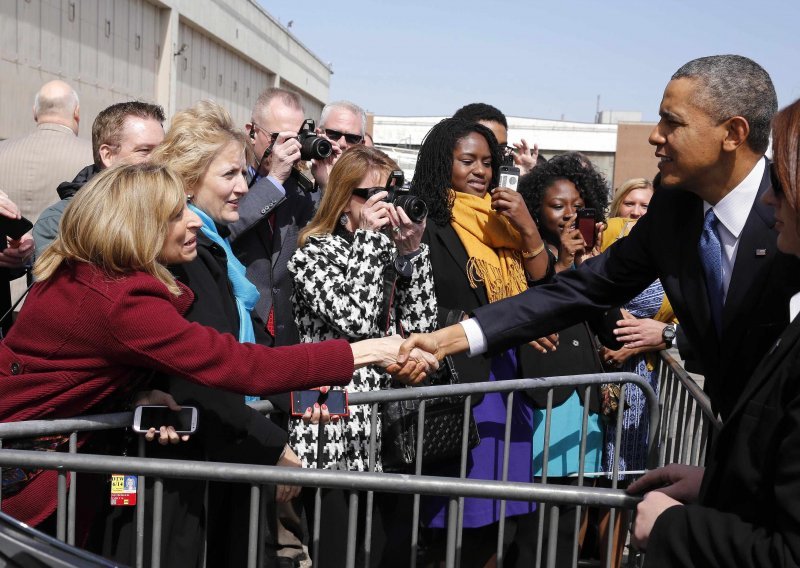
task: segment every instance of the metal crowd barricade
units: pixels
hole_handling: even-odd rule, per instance
[[[366,492],[367,505],[366,526],[371,528],[373,492],[414,494],[411,561],[414,567],[417,556],[420,495],[437,495],[449,497],[445,566],[458,566],[465,496],[504,500],[530,501],[549,505],[551,536],[555,536],[555,527],[561,506],[570,505],[581,507],[632,508],[639,500],[615,488],[616,474],[610,490],[583,486],[586,446],[589,390],[599,384],[613,382],[622,383],[621,401],[627,384],[634,384],[643,391],[647,400],[651,425],[660,424],[658,398],[645,380],[632,373],[606,373],[602,374],[512,380],[431,387],[421,387],[354,393],[350,397],[350,405],[371,404],[373,409],[370,453],[375,453],[377,409],[382,402],[416,399],[422,401],[440,397],[465,396],[460,479],[422,475],[423,464],[418,459],[414,475],[362,472],[350,472],[217,463],[76,454],[77,433],[123,427],[130,425],[131,413],[127,413],[63,420],[0,424],[0,440],[54,434],[70,434],[69,454],[0,449],[0,464],[59,470],[57,537],[73,545],[75,541],[75,500],[77,481],[75,472],[117,473],[121,470],[138,475],[136,567],[142,566],[144,557],[145,475],[154,477],[151,566],[158,567],[160,562],[161,503],[163,478],[175,478],[250,483],[251,495],[248,567],[263,564],[263,537],[259,530],[259,517],[262,511],[259,501],[263,485],[290,484],[318,488],[316,520],[310,546],[318,547],[319,537],[320,487],[350,490],[349,542],[345,566],[354,566],[356,558],[356,513],[361,492]],[[507,450],[511,436],[510,409],[519,390],[550,389],[545,417],[543,476],[541,483],[508,482],[508,454],[504,455],[502,480],[482,481],[466,479],[468,421],[472,395],[490,393],[505,393],[508,412],[504,437]],[[581,429],[578,487],[546,483],[552,404],[552,389],[561,386],[583,387],[584,408]],[[502,567],[505,520],[501,514],[496,564]],[[424,407],[422,403],[419,413],[417,455],[421,457],[424,426]],[[546,566],[555,566],[555,538],[549,538]],[[617,472],[622,413],[617,414],[617,439],[614,472]],[[577,521],[571,564],[577,565]],[[658,428],[650,428],[649,439],[651,451]],[[253,405],[262,410],[269,410],[269,404],[262,401]],[[540,522],[545,514],[545,506],[539,507]],[[365,562],[369,562],[370,549],[367,544]],[[67,488],[67,471],[71,472],[71,482]],[[369,529],[363,541],[370,543]],[[543,559],[540,552],[537,567]]]
[[[659,404],[661,411],[659,426],[657,431],[658,459],[654,466],[660,466],[672,463],[679,463],[689,465],[703,465],[710,440],[723,424],[713,411],[708,397],[704,391],[673,357],[666,351],[661,351],[656,370],[659,378]]]

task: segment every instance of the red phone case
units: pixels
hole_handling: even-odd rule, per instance
[[[592,217],[578,217],[577,222],[579,230],[588,247],[593,247],[595,243],[595,219]]]

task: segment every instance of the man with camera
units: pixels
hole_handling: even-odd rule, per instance
[[[323,108],[317,133],[331,142],[333,146],[333,153],[331,157],[325,160],[317,161],[311,165],[317,187],[325,189],[330,171],[341,153],[350,147],[356,145],[364,144],[366,132],[366,113],[361,107],[347,100],[341,100],[326,104]]]
[[[247,276],[258,288],[260,298],[254,310],[265,323],[273,346],[297,344],[299,339],[292,312],[292,284],[286,265],[296,249],[297,235],[313,216],[319,194],[313,191],[313,184],[296,168],[302,157],[302,147],[313,145],[307,130],[302,133],[306,116],[298,93],[280,88],[268,88],[258,98],[252,111],[250,122],[245,125],[255,153],[254,164],[250,169],[250,192],[241,198],[239,208],[240,220],[230,225],[233,249],[247,268]],[[326,140],[313,136],[318,143],[323,142],[321,150],[332,150]]]

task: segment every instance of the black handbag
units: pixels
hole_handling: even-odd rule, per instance
[[[428,399],[425,405],[422,450],[422,465],[429,466],[449,462],[456,463],[461,456],[465,396]],[[384,403],[381,408],[381,454],[383,470],[391,472],[404,472],[413,471],[417,458],[418,420],[421,402],[414,399]],[[443,362],[440,369],[424,383],[428,386],[435,386],[459,384],[458,375],[452,360],[448,355]],[[384,273],[384,300],[381,321],[385,321],[388,329],[391,318],[391,301],[398,275],[391,264]],[[470,411],[468,427],[468,448],[472,449],[479,444],[480,439],[474,417]],[[457,322],[459,311],[448,314],[447,325]]]
[[[461,456],[464,409],[464,396],[428,399],[425,406],[422,451],[422,467],[440,464],[446,462],[457,463]],[[382,429],[382,462],[384,471],[407,472],[414,469],[417,457],[418,422],[421,400],[407,400],[384,403],[381,411]],[[436,385],[458,384],[458,375],[450,357],[446,357],[440,369],[427,384],[431,386]],[[472,449],[479,444],[480,438],[474,418],[470,411],[468,427],[468,448]]]

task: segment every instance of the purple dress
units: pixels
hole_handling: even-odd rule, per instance
[[[502,475],[506,414],[506,393],[487,393],[482,400],[473,410],[481,440],[478,446],[470,451],[467,464],[467,479],[502,480]],[[507,481],[531,482],[533,477],[531,456],[532,452],[533,413],[529,399],[519,392],[514,395],[512,414],[511,439]],[[474,528],[488,525],[500,521],[500,500],[464,498],[464,528]],[[489,381],[520,378],[515,348],[492,358]],[[423,518],[427,527],[443,529],[446,525],[448,499],[439,497],[423,498]],[[506,517],[535,512],[535,502],[506,501]],[[452,467],[442,468],[435,474],[458,476],[458,463]]]

